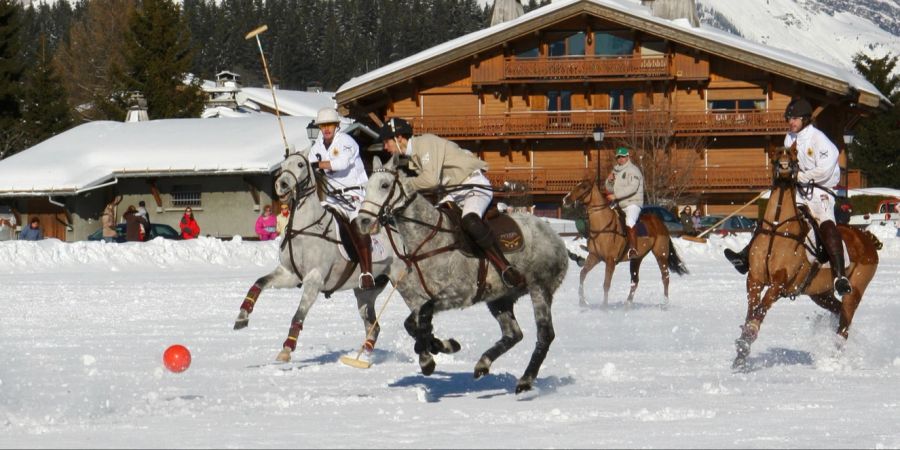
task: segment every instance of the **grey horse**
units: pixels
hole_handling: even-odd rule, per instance
[[[476,258],[467,256],[456,249],[455,230],[447,226],[446,214],[407,186],[405,175],[396,170],[396,158],[383,167],[376,157],[363,206],[354,222],[362,232],[375,233],[382,229],[381,224],[390,223],[385,229],[399,259],[405,262],[409,273],[396,283],[398,289],[411,311],[405,322],[406,331],[415,339],[415,348],[423,374],[430,375],[436,366],[432,355],[439,352],[450,353],[459,350],[459,344],[452,340],[441,340],[434,337],[432,323],[433,313],[456,308],[465,308],[479,301],[485,301],[491,313],[501,326],[502,338],[484,352],[475,367],[474,376],[480,378],[488,373],[492,363],[521,340],[523,335],[514,313],[514,303],[528,291],[532,300],[537,328],[537,342],[528,366],[516,386],[516,393],[530,390],[555,336],[551,312],[553,295],[566,274],[568,263],[567,250],[561,238],[544,222],[530,215],[512,215],[522,232],[525,244],[523,250],[506,255],[523,273],[527,281],[527,288],[510,288],[504,284],[496,270],[488,269],[481,291],[476,281],[482,263]]]
[[[387,275],[393,264],[399,264],[396,270],[403,271],[403,265],[392,255],[383,261],[374,263],[372,272],[378,281],[376,290],[362,290],[357,288],[360,270],[357,264],[347,261],[341,254],[336,220],[332,213],[322,206],[317,195],[317,181],[315,171],[308,163],[308,150],[288,155],[281,165],[281,172],[275,182],[275,191],[282,201],[288,201],[292,206],[292,214],[281,245],[280,264],[274,271],[258,279],[249,290],[242,304],[234,326],[235,330],[245,328],[249,322],[249,316],[261,292],[270,287],[283,288],[302,287],[301,301],[291,323],[288,336],[276,360],[285,362],[289,361],[308,312],[318,298],[320,292],[330,293],[353,288],[357,301],[357,307],[367,332],[364,348],[369,351],[373,350],[380,328],[376,322],[374,303],[377,296],[384,288],[385,284],[383,275]]]

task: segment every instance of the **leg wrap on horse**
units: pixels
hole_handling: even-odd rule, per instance
[[[356,227],[351,227],[350,237],[358,255],[361,272],[359,283],[360,288],[367,290],[375,288],[375,281],[372,272],[371,235],[362,234],[357,231]]]
[[[842,296],[851,292],[852,288],[845,274],[845,264],[843,254],[843,248],[840,234],[834,222],[829,220],[820,224],[820,231],[824,247],[828,255],[834,281],[835,290]]]
[[[240,308],[242,310],[247,311],[248,314],[252,312],[256,301],[261,292],[261,287],[256,282],[250,289],[247,294]]]
[[[284,341],[283,346],[288,348],[292,351],[296,350],[297,341],[300,333],[303,327],[302,322],[294,322],[291,326],[289,332],[288,338]]]
[[[513,266],[508,261],[503,253],[499,248],[496,238],[488,227],[478,215],[474,213],[468,213],[461,219],[461,225],[463,229],[475,242],[484,252],[489,261],[494,265],[501,275],[502,281],[509,287],[520,287],[525,285],[525,277]]]

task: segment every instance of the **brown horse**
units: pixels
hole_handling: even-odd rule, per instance
[[[882,245],[871,233],[838,224],[840,234],[849,254],[849,260],[846,270],[853,290],[840,300],[835,298],[831,270],[820,266],[817,259],[810,263],[806,250],[814,248],[806,241],[811,225],[795,202],[798,166],[796,149],[780,147],[768,153],[773,165],[773,186],[763,218],[751,243],[749,257],[749,270],[746,283],[748,306],[746,318],[741,335],[735,342],[737,355],[732,367],[744,369],[751,345],[757,337],[762,322],[771,306],[781,297],[793,298],[801,294],[807,295],[819,306],[839,316],[838,334],[846,339],[855,312],[868,285],[875,273],[879,260],[877,251]]]
[[[676,252],[667,228],[657,216],[652,214],[643,214],[638,221],[647,229],[647,236],[639,237],[637,241],[638,257],[630,260],[626,256],[627,244],[623,221],[620,217],[621,211],[610,206],[598,186],[600,182],[596,179],[581,182],[563,198],[563,203],[567,205],[578,202],[585,204],[588,212],[588,256],[580,273],[579,300],[581,305],[588,305],[584,295],[584,281],[588,273],[601,261],[605,262],[604,297],[603,302],[604,306],[608,305],[608,294],[616,264],[628,260],[630,264],[631,286],[626,305],[631,305],[639,280],[639,268],[644,257],[652,250],[662,275],[664,294],[663,304],[668,304],[669,269],[680,275],[689,273]]]

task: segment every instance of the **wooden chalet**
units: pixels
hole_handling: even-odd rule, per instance
[[[643,164],[646,177],[665,189],[682,190],[679,203],[703,206],[707,214],[729,212],[771,185],[765,150],[782,144],[787,127],[782,113],[793,96],[804,96],[813,104],[816,124],[843,150],[843,135],[862,117],[889,106],[887,99],[859,75],[802,56],[756,44],[718,30],[691,25],[691,20],[656,17],[650,8],[619,0],[559,0],[518,18],[466,35],[348,81],[335,94],[344,115],[375,125],[388,116],[409,119],[416,134],[432,133],[455,141],[489,162],[488,176],[497,186],[510,179],[527,183],[538,214],[558,215],[561,197],[580,180],[610,171],[614,149],[622,144],[635,150],[635,162]],[[864,179],[853,173],[847,181],[864,187]],[[605,139],[596,143],[591,134],[602,127]]]

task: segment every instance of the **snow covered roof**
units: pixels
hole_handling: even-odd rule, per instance
[[[868,94],[869,98],[861,97],[869,107],[877,107],[881,104],[889,104],[888,99],[863,77],[846,69],[837,67],[791,52],[762,45],[708,26],[692,27],[686,19],[668,20],[653,16],[648,8],[628,0],[557,0],[550,4],[536,9],[513,20],[467,34],[349,80],[338,89],[336,95],[342,104],[412,77],[463,59],[479,52],[545,27],[549,24],[587,11],[601,17],[696,48],[734,60],[735,53],[740,54],[740,62],[844,94],[850,94],[853,89]]]
[[[158,120],[132,123],[100,121],[83,124],[49,139],[31,148],[0,161],[0,197],[36,195],[73,195],[119,178],[144,176],[270,173],[280,164],[284,155],[284,146],[276,116],[261,114],[238,118]],[[310,146],[305,127],[313,117],[282,117],[288,143],[299,150]]]
[[[296,116],[315,117],[319,109],[327,107],[336,108],[333,92],[315,92],[274,89],[279,109],[284,115]],[[243,99],[248,99],[258,104],[274,110],[274,104],[271,90],[264,88],[241,87],[240,92],[237,93],[238,103],[243,103]]]

